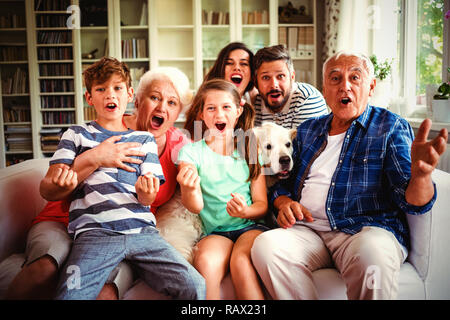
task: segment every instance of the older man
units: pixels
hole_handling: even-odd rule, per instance
[[[348,299],[395,299],[398,291],[398,275],[400,267],[406,258],[409,245],[409,235],[405,214],[423,214],[431,209],[437,194],[430,176],[446,146],[448,132],[443,129],[433,141],[426,141],[432,121],[427,120],[423,122],[415,139],[408,122],[389,111],[368,105],[368,101],[376,85],[372,64],[368,58],[359,54],[341,52],[326,60],[323,73],[324,97],[332,111],[330,115],[307,121],[299,126],[294,144],[295,172],[287,183],[277,185],[272,198],[274,206],[278,211],[277,221],[281,227],[262,234],[255,240],[252,251],[253,262],[265,285],[274,299],[317,299],[317,293],[312,280],[312,272],[320,268],[335,266],[340,272],[346,284]],[[376,284],[369,282],[374,271],[378,273],[380,281]]]
[[[295,82],[295,74],[292,60],[289,55],[287,49],[282,45],[277,45],[260,49],[255,55],[254,60],[256,77],[256,85],[258,93],[253,104],[256,112],[255,125],[258,126],[264,121],[268,121],[276,123],[288,129],[295,128],[305,120],[323,115],[328,114],[328,110],[324,99],[322,95],[316,88],[309,84],[305,83]]]

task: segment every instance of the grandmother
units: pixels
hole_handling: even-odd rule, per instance
[[[185,74],[176,68],[168,67],[160,67],[145,73],[140,80],[136,95],[134,114],[124,116],[123,121],[128,128],[136,130],[147,130],[154,135],[158,148],[158,155],[166,181],[161,187],[151,208],[152,212],[156,213],[157,208],[168,201],[173,195],[175,191],[177,170],[174,163],[182,146],[191,141],[180,130],[175,128],[174,124],[182,110],[190,103],[192,96],[188,79]],[[8,288],[6,295],[7,299],[52,299],[58,279],[58,270],[64,263],[70,250],[72,241],[67,232],[69,201],[63,201],[50,201],[35,219],[28,235],[25,261],[22,268],[13,279]],[[116,143],[121,137],[111,137],[100,144],[96,147],[84,152],[76,158],[72,168],[77,172],[79,182],[101,167],[115,167],[130,171],[134,170],[126,163],[141,163],[138,159],[132,156],[143,156],[140,152],[131,149],[140,145],[136,143]],[[99,295],[98,299],[109,299],[121,297],[130,284],[130,270],[122,263],[111,274],[106,284]]]

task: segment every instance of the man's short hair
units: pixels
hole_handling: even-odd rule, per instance
[[[254,63],[255,75],[259,67],[265,62],[270,62],[280,60],[284,60],[291,74],[294,70],[294,68],[292,60],[288,52],[287,48],[283,45],[276,45],[269,47],[265,47],[257,51],[254,58]]]
[[[346,51],[339,51],[327,59],[323,65],[323,71],[322,69],[323,78],[324,80],[326,75],[325,73],[327,65],[330,61],[334,60],[338,60],[341,56],[348,57],[354,57],[358,58],[363,61],[363,63],[369,75],[370,80],[372,80],[375,78],[374,67],[371,61],[367,56],[363,54],[358,52]]]

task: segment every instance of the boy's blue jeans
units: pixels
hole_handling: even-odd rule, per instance
[[[126,260],[136,268],[140,277],[154,290],[177,299],[205,299],[206,291],[205,281],[195,268],[188,263],[176,250],[160,236],[158,230],[153,227],[148,227],[138,234],[121,234],[107,230],[92,230],[81,233],[75,240],[66,264],[61,270],[61,277],[57,288],[56,299],[71,300],[85,300],[96,299],[110,273],[122,260]]]

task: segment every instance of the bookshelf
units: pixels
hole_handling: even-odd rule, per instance
[[[2,8],[0,15],[0,91],[1,95],[0,104],[0,146],[2,155],[0,161],[0,167],[4,167],[33,157],[32,130],[29,83],[28,78],[28,47],[27,42],[25,1],[1,1]]]
[[[317,76],[316,71],[317,67],[317,54],[316,50],[317,46],[317,4],[315,0],[279,0],[279,6],[286,7],[290,1],[298,13],[289,15],[282,12],[278,15],[278,42],[285,45],[289,49],[290,55],[293,59],[296,76],[296,81],[306,82],[317,86]]]
[[[255,52],[262,47],[282,43],[291,50],[296,72],[296,80],[317,85],[317,17],[316,0],[104,0],[0,0],[0,120],[0,168],[25,159],[51,156],[61,133],[73,124],[79,124],[95,119],[95,112],[84,100],[83,70],[104,55],[116,57],[127,63],[130,68],[135,90],[143,72],[158,66],[175,66],[186,73],[194,90],[201,84],[206,73],[214,63],[219,51],[231,41],[243,41]],[[302,14],[289,22],[279,15],[280,7],[286,7],[290,1],[296,11],[303,5]],[[68,28],[69,22],[80,22],[76,28]],[[130,113],[134,107],[133,101],[127,109]],[[178,126],[183,125],[180,119]]]
[[[32,110],[39,125],[32,134],[37,138],[35,156],[40,157],[52,155],[58,145],[60,136],[69,126],[78,123],[77,99],[79,95],[76,89],[76,71],[75,58],[79,43],[76,43],[76,36],[73,30],[67,27],[72,11],[66,9],[72,4],[69,0],[56,1],[37,0],[26,3],[31,6],[32,14],[26,27],[34,30],[28,42],[34,47],[36,60],[31,60],[30,63],[36,61],[37,69],[33,74],[35,79],[30,78],[38,95],[37,108]]]

